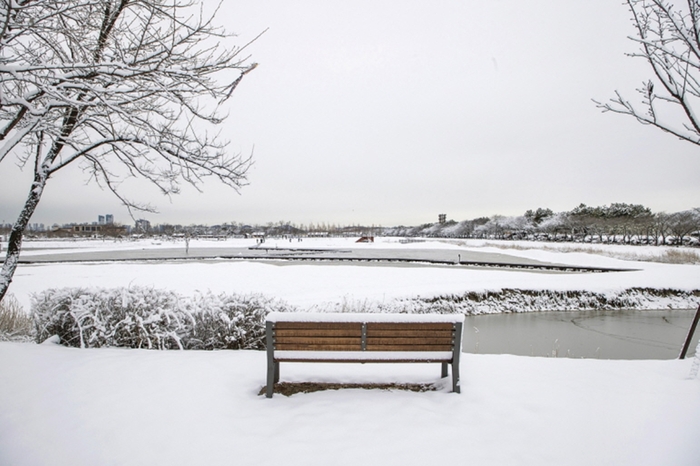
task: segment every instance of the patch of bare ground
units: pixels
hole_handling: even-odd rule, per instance
[[[328,390],[353,389],[380,390],[400,390],[418,392],[436,391],[438,387],[433,384],[411,384],[389,383],[380,384],[376,383],[325,383],[303,382],[294,383],[290,382],[282,382],[274,385],[274,393],[290,397],[289,396],[300,393],[310,393]],[[262,387],[257,395],[264,395],[266,391],[266,387]]]

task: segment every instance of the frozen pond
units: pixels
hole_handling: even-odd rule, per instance
[[[678,357],[696,310],[655,310],[589,311],[561,312],[536,312],[513,314],[499,314],[467,316],[465,320],[463,351],[468,353],[528,355],[537,356],[614,359],[672,359]],[[687,357],[691,357],[698,342],[700,329],[695,332]]]

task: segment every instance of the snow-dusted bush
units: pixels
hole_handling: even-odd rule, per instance
[[[7,340],[24,340],[30,338],[32,327],[32,322],[30,316],[24,310],[21,305],[13,295],[7,294],[0,302],[0,341]]]
[[[149,288],[134,287],[114,289],[91,289],[75,288],[49,289],[32,297],[32,310],[35,322],[37,339],[41,341],[53,335],[58,335],[62,343],[69,346],[84,347],[119,346],[138,348],[155,348],[160,349],[181,348],[181,335],[187,333],[186,326],[193,324],[189,314],[181,306],[178,297],[174,292]]]
[[[89,289],[77,288],[49,289],[32,297],[32,307],[37,341],[41,341],[53,335],[58,335],[64,345],[79,347],[95,347],[110,346],[136,348],[171,349],[264,349],[264,328],[265,316],[269,311],[286,311],[284,304],[259,296],[251,296],[200,294],[193,297],[183,297],[172,291],[140,287],[108,289],[93,288]]]
[[[312,309],[317,312],[345,312],[430,314],[456,314],[473,315],[497,313],[510,313],[550,311],[599,310],[643,309],[687,309],[696,307],[700,295],[700,289],[690,291],[686,290],[639,288],[630,288],[614,292],[600,293],[581,290],[577,291],[510,289],[502,289],[490,291],[473,291],[462,294],[454,294],[422,298],[418,297],[381,301],[354,301],[345,299],[341,302]]]
[[[629,288],[615,292],[600,293],[581,290],[576,291],[504,289],[494,291],[470,292],[460,295],[450,295],[431,298],[409,300],[402,303],[414,313],[462,313],[466,315],[547,311],[598,310],[644,309],[687,309],[695,306],[700,295],[700,290],[689,291],[685,290],[641,288]]]
[[[210,293],[196,296],[193,301],[194,310],[192,314],[196,323],[193,327],[186,343],[188,349],[265,349],[265,316],[272,311],[282,311],[286,310],[284,305],[277,301],[273,301],[260,295],[245,296],[233,295],[214,295]]]

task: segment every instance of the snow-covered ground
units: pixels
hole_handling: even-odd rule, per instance
[[[656,465],[693,466],[700,464],[700,378],[689,378],[693,360],[647,361],[585,360],[463,354],[461,394],[449,393],[450,378],[440,381],[440,391],[423,393],[351,389],[266,398],[257,394],[265,382],[265,352],[243,351],[160,351],[117,349],[82,350],[50,344],[0,343],[0,464],[16,466],[173,465],[410,465],[455,464],[494,465]],[[286,364],[281,365],[282,382],[438,382],[439,364]]]
[[[439,380],[440,365],[414,364],[281,364],[282,381],[359,383],[374,382],[438,383],[439,391],[423,393],[350,389],[266,398],[257,394],[265,382],[265,353],[252,351],[159,351],[116,349],[75,349],[56,345],[0,342],[0,465],[252,465],[284,464],[383,465],[473,464],[484,465],[700,465],[700,378],[696,375],[700,360],[640,361],[592,360],[463,354],[461,364],[461,394],[449,393],[450,379]],[[700,282],[700,266],[625,261],[593,254],[535,249],[497,251],[559,263],[630,268],[637,271],[599,274],[570,274],[454,267],[231,261],[54,264],[20,265],[10,291],[27,306],[30,293],[52,287],[148,285],[172,289],[184,294],[200,290],[247,293],[258,292],[311,308],[339,301],[356,302],[506,288],[583,290],[605,292],[631,287],[697,289]],[[174,247],[167,244],[89,242],[71,244],[65,251],[119,247]],[[394,240],[361,247],[458,247],[440,242],[401,244]],[[316,240],[313,247],[343,247],[343,240]],[[39,248],[65,248],[67,243],[40,243]],[[486,250],[492,245],[467,245],[459,247]],[[192,241],[190,248],[216,243]]]

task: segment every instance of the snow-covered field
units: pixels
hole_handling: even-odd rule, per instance
[[[0,343],[0,465],[259,465],[276,464],[391,465],[466,464],[489,465],[700,465],[700,378],[696,375],[700,360],[642,361],[588,360],[463,354],[461,365],[461,394],[449,393],[450,379],[439,380],[440,365],[410,364],[281,364],[282,381],[438,383],[439,391],[423,393],[350,389],[266,398],[257,394],[265,382],[265,353],[250,351],[165,351],[65,348],[56,344]],[[150,285],[190,293],[199,290],[246,293],[259,292],[310,308],[340,301],[357,302],[501,288],[564,289],[609,292],[635,286],[692,290],[699,287],[700,266],[625,261],[597,255],[532,249],[497,251],[559,263],[630,268],[635,272],[595,274],[558,274],[508,270],[421,266],[310,264],[305,263],[224,261],[20,265],[10,291],[26,306],[30,293],[51,287]],[[116,247],[174,247],[166,244],[74,243],[68,249]],[[443,243],[401,244],[387,241],[363,247],[456,247]],[[340,240],[318,240],[313,247],[344,247]],[[492,246],[468,244],[460,247],[485,250]],[[205,242],[192,242],[191,249]]]
[[[50,288],[71,286],[88,287],[110,287],[138,285],[172,289],[186,295],[199,291],[235,293],[260,293],[278,298],[303,309],[321,309],[334,308],[340,303],[354,311],[369,302],[387,302],[395,299],[460,294],[470,291],[499,290],[505,288],[540,290],[586,291],[611,294],[633,287],[688,290],[700,289],[700,265],[682,265],[622,260],[597,254],[578,252],[558,252],[548,243],[512,243],[524,249],[500,249],[487,242],[476,240],[451,243],[438,241],[402,244],[395,238],[378,238],[374,244],[356,244],[353,239],[306,239],[301,243],[269,240],[265,247],[331,249],[335,248],[430,249],[454,249],[456,258],[459,251],[473,251],[504,254],[547,262],[584,266],[635,269],[629,272],[609,273],[552,273],[517,270],[418,265],[375,265],[319,262],[201,260],[194,261],[124,262],[20,265],[16,273],[10,291],[28,310],[31,293]],[[184,248],[184,241],[176,242],[146,240],[137,242],[91,241],[47,242],[26,242],[23,254],[27,259],[33,254],[61,251],[65,253],[84,251]],[[224,241],[191,241],[189,249],[255,246],[255,240],[234,240]],[[650,247],[626,247],[636,254],[654,256],[665,248]],[[622,247],[591,245],[595,248],[615,252]],[[661,301],[657,307],[664,308],[669,304]]]

